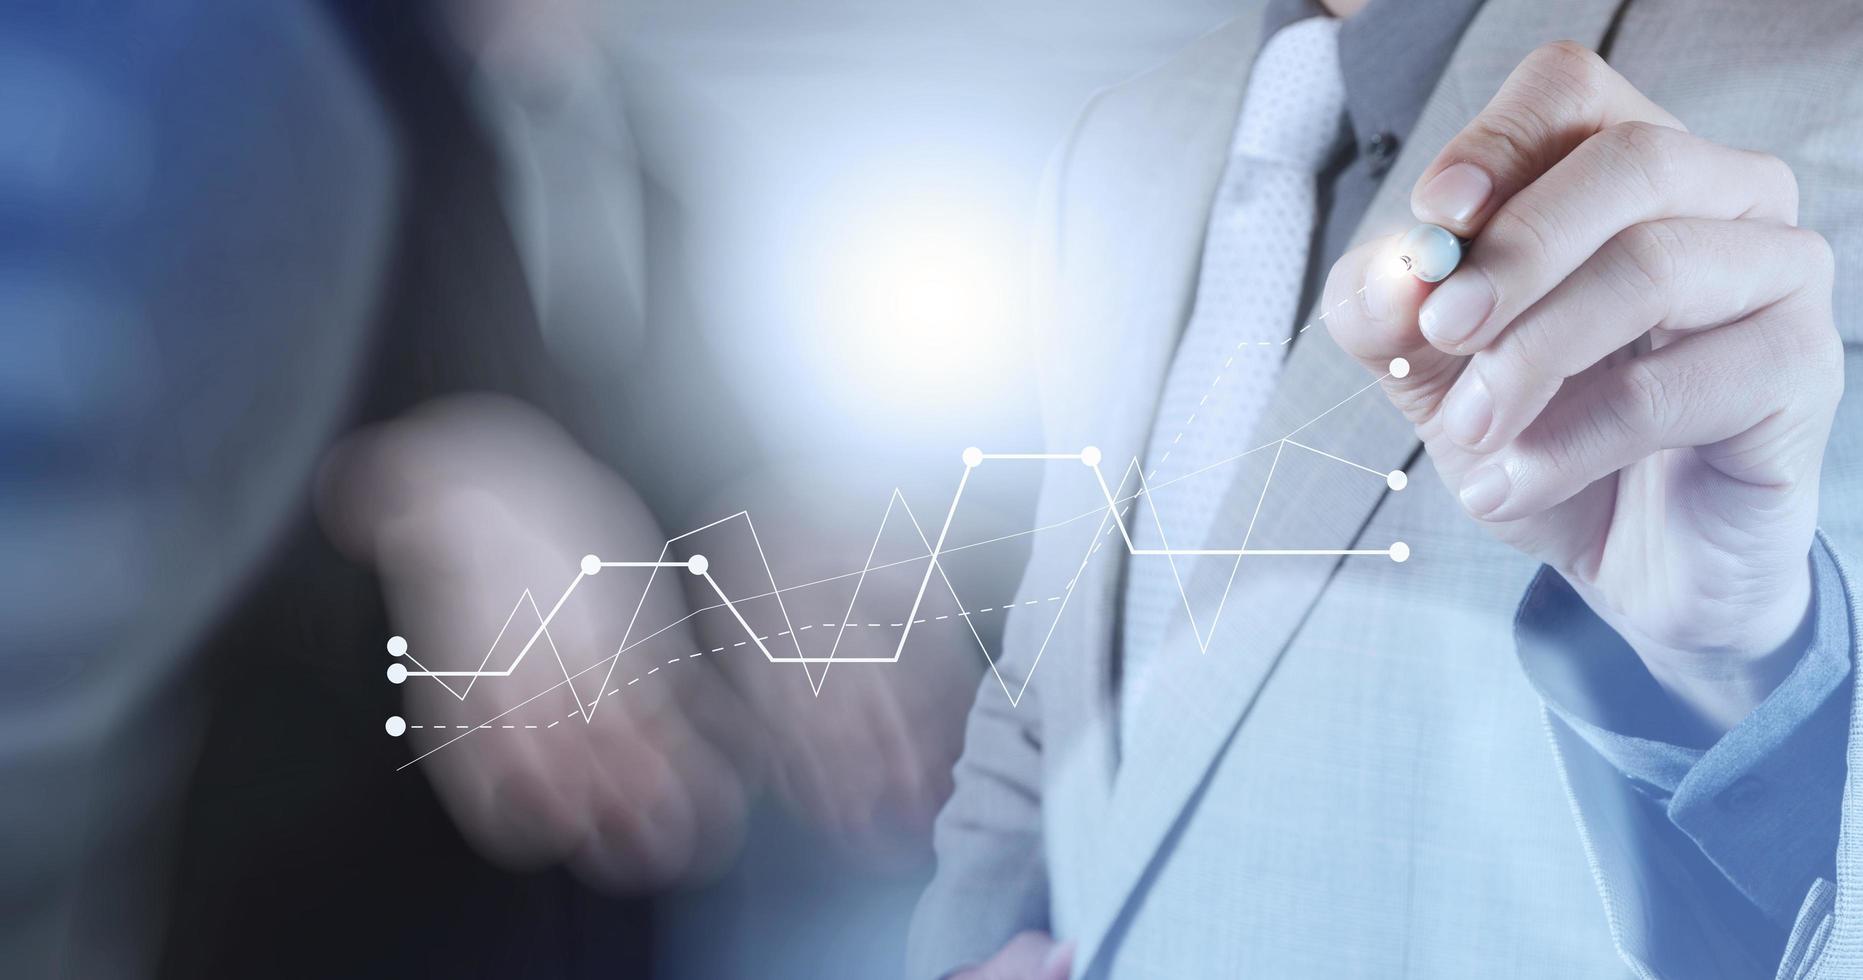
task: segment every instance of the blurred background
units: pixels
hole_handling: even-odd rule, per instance
[[[406,770],[439,720],[475,722],[523,698],[456,701],[383,682],[385,638],[402,633],[433,668],[473,666],[524,589],[547,606],[588,551],[649,560],[667,538],[748,509],[780,584],[860,570],[897,487],[921,524],[942,517],[968,445],[1022,452],[1042,445],[1023,310],[1036,188],[1046,160],[1091,92],[1150,67],[1233,14],[1234,3],[1203,0],[908,4],[879,0],[298,2],[239,8],[171,0],[165,3],[18,5],[0,14],[0,255],[6,358],[0,361],[0,613],[0,955],[12,975],[882,977],[898,973],[907,917],[929,870],[925,840],[985,660],[965,634],[926,630],[916,665],[838,667],[817,698],[792,670],[694,667],[570,765],[562,743],[491,732]],[[679,628],[656,641],[709,651],[736,627],[690,588],[621,583],[552,627],[565,673],[606,663],[616,609],[664,605]],[[980,541],[1029,527],[1038,468],[998,471],[968,492],[957,539]],[[671,765],[694,859],[657,868],[652,823],[628,824],[655,791],[612,759]],[[969,598],[1013,591],[1025,540],[972,552],[954,587]],[[704,545],[729,587],[757,588],[743,536]],[[919,576],[905,561],[862,600],[900,609]],[[76,590],[62,573],[74,553],[105,557]],[[852,608],[844,585],[795,601]],[[385,736],[389,715],[423,730]],[[758,631],[784,610],[753,610]]]

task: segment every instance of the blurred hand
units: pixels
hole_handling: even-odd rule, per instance
[[[565,862],[604,887],[630,889],[659,887],[716,871],[734,855],[741,834],[747,788],[758,767],[757,739],[730,689],[707,662],[684,660],[695,648],[689,629],[678,626],[616,657],[611,679],[608,660],[620,646],[648,579],[642,570],[607,569],[583,580],[510,677],[444,678],[467,697],[460,699],[429,677],[406,681],[408,736],[418,753],[458,739],[419,763],[464,834],[487,855],[515,867]],[[591,552],[615,560],[654,560],[665,538],[629,487],[577,448],[551,421],[514,400],[478,396],[440,401],[349,439],[329,457],[319,481],[319,512],[330,535],[349,555],[373,563],[382,578],[395,628],[409,640],[409,657],[436,671],[509,667]],[[635,639],[681,619],[684,569],[662,570],[636,620]],[[683,658],[631,687],[625,681],[674,657]],[[512,609],[527,588],[536,602]],[[590,722],[581,711],[600,697]]]
[[[919,860],[929,853],[931,823],[952,790],[951,775],[983,662],[962,620],[950,619],[916,625],[902,653],[897,645],[925,568],[923,560],[876,570],[859,580],[858,602],[850,614],[857,574],[871,552],[888,495],[822,477],[823,469],[803,466],[785,474],[769,470],[718,491],[712,511],[726,515],[750,501],[761,552],[740,518],[692,538],[691,548],[707,555],[713,576],[734,600],[768,591],[771,573],[782,587],[788,617],[768,598],[738,603],[778,659],[797,656],[796,641],[782,634],[793,624],[805,656],[837,661],[807,665],[822,686],[816,694],[800,663],[770,663],[752,646],[733,646],[747,637],[727,610],[706,611],[696,621],[703,647],[725,649],[717,659],[768,734],[771,785],[793,811],[855,854],[885,866]],[[877,564],[891,556],[927,553],[903,511],[895,510]],[[956,611],[936,576],[919,618]],[[700,579],[687,586],[694,608],[718,605],[717,595]],[[898,651],[898,662],[845,662],[891,658]]]
[[[1072,942],[1057,942],[1045,932],[1027,931],[1018,934],[984,964],[958,971],[948,980],[1066,980],[1071,973],[1074,947]]]
[[[1367,288],[1328,323],[1340,345],[1382,376],[1395,356],[1409,359],[1409,374],[1384,381],[1385,392],[1412,422],[1449,488],[1499,539],[1555,567],[1695,716],[1708,740],[1740,721],[1789,671],[1804,647],[1821,460],[1843,381],[1841,345],[1832,320],[1832,252],[1819,235],[1797,227],[1797,187],[1790,169],[1776,158],[1694,137],[1588,50],[1557,43],[1535,51],[1421,176],[1412,198],[1417,216],[1475,240],[1461,267],[1433,289],[1392,268],[1391,240],[1372,242],[1342,257],[1328,281],[1327,308]]]

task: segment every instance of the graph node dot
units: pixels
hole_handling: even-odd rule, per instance
[[[403,718],[399,716],[390,716],[385,723],[385,730],[388,735],[392,737],[399,737],[405,734],[407,730],[407,724]]]
[[[1406,378],[1410,371],[1410,365],[1406,358],[1400,357],[1392,359],[1389,365],[1389,374],[1394,378],[1401,379]]]
[[[707,573],[709,565],[708,559],[703,555],[692,555],[687,564],[690,573],[696,576],[701,576]]]
[[[1408,481],[1407,475],[1402,469],[1393,469],[1387,476],[1386,482],[1390,489],[1394,491],[1401,491],[1406,488]]]
[[[399,657],[405,655],[408,649],[408,645],[407,641],[404,637],[397,635],[389,638],[386,644],[387,652],[392,656]]]
[[[1095,446],[1087,446],[1081,450],[1081,460],[1083,464],[1089,467],[1097,467],[1102,460],[1102,454],[1100,449]]]
[[[386,673],[387,679],[394,684],[401,684],[408,678],[408,671],[405,665],[398,663],[394,663],[389,666]]]
[[[1407,561],[1410,556],[1410,548],[1405,542],[1399,541],[1393,543],[1389,550],[1389,556],[1393,562],[1400,563]]]
[[[601,565],[601,559],[596,555],[590,554],[584,556],[580,562],[580,567],[582,574],[591,576],[596,574],[600,571]]]
[[[966,466],[972,468],[977,467],[983,461],[983,453],[978,447],[971,447],[964,450],[962,454],[963,461]]]

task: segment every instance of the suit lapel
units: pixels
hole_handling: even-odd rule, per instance
[[[1044,193],[1056,201],[1113,200],[1117,207],[1051,216],[1055,236],[1037,260],[1054,268],[1054,293],[1036,296],[1045,422],[1051,452],[1075,452],[1089,444],[1103,449],[1107,481],[1117,485],[1126,461],[1142,453],[1153,409],[1190,304],[1203,233],[1239,105],[1241,81],[1256,44],[1256,18],[1246,18],[1203,37],[1180,59],[1101,97],[1081,125],[1097,117],[1111,118],[1129,152],[1058,159]],[[1064,812],[1103,813],[1113,780],[1113,728],[1108,724],[1110,644],[1119,572],[1120,539],[1110,524],[1102,524],[1099,549],[1081,569],[1089,541],[1068,535],[1039,541],[1030,566],[1057,580],[1029,588],[1061,587],[1063,579],[1075,583],[1052,637],[1039,617],[1023,617],[1014,640],[1078,662],[1030,685],[1031,695],[1041,699],[1047,750],[1065,756],[1061,766]],[[1092,508],[1100,492],[1084,467],[1076,474],[1055,470],[1050,482],[1066,479],[1069,486],[1045,494],[1038,520],[1046,524]],[[1065,854],[1098,846],[1086,825],[1059,821],[1050,845]],[[1068,145],[1089,144],[1096,134],[1077,130]]]
[[[1081,922],[1078,963],[1087,968],[1166,839],[1193,802],[1193,795],[1236,732],[1263,683],[1342,561],[1388,561],[1386,557],[1251,557],[1235,562],[1199,559],[1185,584],[1194,606],[1208,610],[1227,592],[1220,618],[1201,617],[1199,624],[1210,641],[1204,654],[1187,616],[1171,629],[1139,703],[1127,708],[1139,712],[1097,848],[1103,886]],[[1402,466],[1419,445],[1409,425],[1371,384],[1371,376],[1332,342],[1317,322],[1296,343],[1250,446],[1268,446],[1235,463],[1219,516],[1203,548],[1264,547],[1313,549],[1386,548],[1393,542],[1358,539],[1388,487],[1375,476],[1280,443],[1284,436],[1381,472]],[[1478,111],[1528,50],[1566,36],[1595,47],[1616,0],[1583,0],[1554,6],[1519,0],[1490,0],[1471,24],[1354,237],[1356,242],[1404,230],[1414,223],[1408,204],[1411,186],[1439,149]]]

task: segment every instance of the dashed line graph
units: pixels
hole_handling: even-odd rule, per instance
[[[1391,491],[1403,491],[1409,480],[1403,470],[1379,471],[1294,439],[1321,419],[1389,379],[1406,377],[1410,366],[1402,357],[1391,360],[1387,371],[1279,438],[1159,482],[1133,457],[1114,484],[1105,479],[1102,451],[1090,445],[1072,453],[963,451],[963,470],[936,534],[929,535],[899,489],[894,488],[862,568],[838,575],[779,587],[749,511],[742,511],[668,539],[651,561],[584,556],[574,577],[546,613],[530,590],[524,590],[475,670],[432,670],[420,663],[403,637],[390,638],[388,679],[397,685],[411,678],[429,679],[463,702],[481,680],[508,679],[541,645],[555,661],[563,679],[478,724],[410,725],[398,715],[386,721],[387,734],[399,737],[412,728],[456,732],[397,768],[406,769],[480,730],[549,730],[572,718],[592,724],[600,704],[668,669],[710,655],[754,648],[768,663],[799,664],[818,698],[833,665],[892,664],[900,659],[915,627],[952,619],[962,622],[1012,707],[1021,703],[1082,575],[1107,541],[1117,541],[1131,560],[1168,560],[1201,654],[1207,653],[1241,562],[1245,558],[1382,557],[1401,564],[1412,556],[1408,544],[1397,540],[1382,548],[1250,548],[1254,526],[1285,453],[1307,453],[1384,481]],[[1100,504],[1049,524],[962,544],[948,543],[952,525],[972,476],[985,463],[1082,463],[1099,490]],[[992,606],[967,610],[943,563],[953,554],[1089,520],[1098,523],[1073,573],[1048,596],[1020,597]],[[1230,548],[1171,547],[1155,502],[1156,491],[1270,450],[1274,454],[1242,542]],[[573,672],[550,634],[550,625],[583,582],[610,569],[645,569],[650,575],[614,654]],[[746,638],[657,663],[622,683],[614,680],[623,656],[703,613],[727,611]],[[740,521],[753,546],[768,590],[732,597],[713,575],[710,561],[703,553],[673,558],[682,541]],[[1021,682],[1012,684],[975,624],[978,615],[1051,604],[1055,612]],[[870,574],[923,560],[926,565],[906,614],[886,622],[856,622],[854,609]],[[653,584],[662,573],[698,576],[716,599],[648,632],[638,622]],[[1236,560],[1215,611],[1204,622],[1198,619],[1177,566],[1178,559],[1228,557]],[[855,580],[845,613],[838,621],[794,623],[784,595],[846,579]],[[886,656],[839,656],[847,630],[885,627],[902,631]],[[566,686],[576,707],[546,724],[508,722],[503,719]],[[908,522],[922,553],[876,563],[881,538],[897,516]],[[1213,395],[1243,348],[1284,346],[1350,300],[1349,296],[1280,342],[1241,341],[1217,371],[1199,407]],[[491,667],[492,655],[526,609],[537,623],[508,665]],[[773,598],[784,628],[761,634],[741,610],[744,603]],[[1127,516],[1141,500],[1163,547],[1137,548]],[[958,608],[955,614],[920,615],[935,577]],[[827,654],[810,656],[802,651],[802,634],[816,629],[835,632]],[[586,701],[576,685],[599,671],[602,679]],[[1172,446],[1197,419],[1195,411],[1186,418]]]
[[[771,664],[799,664],[818,696],[833,665],[897,663],[916,627],[941,620],[961,620],[1011,705],[1021,703],[1081,575],[1107,540],[1117,541],[1130,558],[1174,562],[1180,558],[1232,557],[1238,566],[1244,558],[1381,557],[1400,563],[1411,557],[1407,543],[1398,540],[1383,548],[1250,548],[1253,525],[1239,546],[1228,548],[1172,548],[1160,529],[1161,548],[1136,548],[1130,521],[1132,506],[1143,502],[1151,520],[1160,520],[1153,501],[1156,491],[1258,453],[1275,453],[1255,509],[1266,499],[1283,453],[1308,453],[1385,482],[1391,490],[1401,490],[1409,483],[1405,472],[1375,470],[1295,439],[1317,416],[1288,435],[1164,481],[1152,482],[1134,457],[1116,482],[1106,480],[1100,451],[1092,446],[1075,453],[988,453],[972,448],[963,453],[963,471],[935,535],[928,532],[899,490],[894,489],[863,567],[840,575],[779,587],[749,511],[741,511],[669,539],[653,560],[616,560],[586,555],[567,586],[546,611],[528,589],[521,594],[477,669],[432,671],[420,663],[400,636],[390,640],[389,680],[429,679],[463,702],[480,681],[509,678],[527,657],[549,655],[563,674],[560,682],[476,725],[409,725],[397,716],[386,727],[393,736],[418,727],[458,733],[401,766],[406,769],[476,731],[549,729],[570,718],[591,724],[601,703],[667,669],[704,656],[752,648]],[[646,599],[645,589],[614,654],[572,672],[550,634],[550,624],[583,583],[609,569],[646,569],[650,576],[681,574],[697,576],[717,599],[649,632],[640,630],[639,616]],[[1099,490],[1101,505],[1043,526],[958,545],[947,540],[973,474],[985,464],[1013,461],[1079,463]],[[1087,520],[1099,522],[1073,574],[1050,595],[1015,599],[996,605],[967,610],[942,561],[954,553]],[[730,614],[744,634],[744,640],[660,662],[621,684],[613,680],[624,655],[698,615],[720,609]],[[717,582],[706,555],[672,558],[680,541],[740,521],[754,548],[768,591],[733,597]],[[999,668],[1000,658],[983,639],[974,621],[978,615],[1052,604],[1055,613],[1025,675],[1015,684]],[[851,616],[866,578],[876,571],[921,561],[926,564],[910,607],[902,617],[884,622],[857,621]],[[851,577],[856,585],[840,621],[794,623],[784,602],[785,594]],[[547,724],[514,724],[503,719],[564,686],[575,699],[575,709]],[[893,628],[902,630],[888,655],[840,656],[841,641],[850,629]],[[896,517],[907,521],[924,553],[885,562],[875,562],[881,536]],[[775,599],[785,628],[767,635],[755,629],[741,610],[743,602]],[[511,662],[492,667],[491,656],[526,610],[537,621]],[[1191,619],[1200,652],[1207,652],[1223,610],[1221,603],[1205,623],[1199,621],[1186,593],[1183,610]],[[920,616],[926,596],[936,582],[959,606],[956,614]],[[800,637],[810,630],[834,631],[834,640],[826,654],[806,655]],[[1397,358],[1389,373],[1340,400],[1328,413],[1391,377],[1403,377],[1409,366]],[[586,701],[575,685],[600,671],[602,682]],[[1114,492],[1131,484],[1137,489],[1122,495]]]

